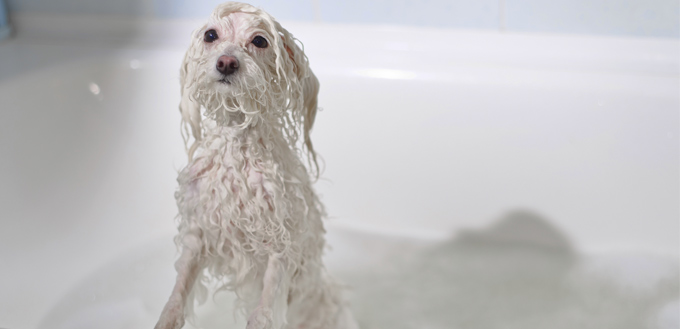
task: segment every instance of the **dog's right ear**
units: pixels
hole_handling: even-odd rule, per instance
[[[190,162],[197,146],[202,137],[200,105],[195,99],[196,85],[196,74],[198,67],[198,60],[201,56],[202,48],[201,39],[197,37],[202,29],[199,29],[192,34],[192,43],[185,55],[180,70],[180,88],[181,98],[179,108],[182,118],[182,135],[184,139],[186,149]],[[194,139],[193,143],[189,144],[192,135]],[[192,133],[189,137],[189,129]]]

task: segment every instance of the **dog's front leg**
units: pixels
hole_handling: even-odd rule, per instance
[[[285,324],[287,309],[287,302],[289,286],[289,277],[282,255],[279,254],[269,255],[268,263],[263,280],[263,290],[258,305],[249,317],[246,329],[280,329]]]
[[[165,306],[157,323],[154,329],[179,329],[183,327],[185,319],[184,307],[188,296],[202,267],[200,265],[200,239],[192,235],[184,237],[184,244],[181,255],[175,264],[177,275],[175,286],[168,301]]]

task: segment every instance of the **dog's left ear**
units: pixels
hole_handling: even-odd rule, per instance
[[[291,61],[291,66],[295,75],[302,86],[303,124],[304,144],[309,154],[310,161],[314,168],[310,168],[317,176],[319,169],[316,156],[310,136],[310,133],[314,123],[317,111],[319,87],[320,87],[318,80],[310,68],[308,60],[303,50],[289,32],[280,27],[279,32],[282,39],[284,47],[288,56],[287,60]]]
[[[304,142],[310,157],[311,164],[315,166],[314,170],[318,176],[319,167],[317,161],[316,156],[310,136],[310,133],[314,123],[318,107],[318,94],[320,85],[318,80],[311,70],[309,70],[309,75],[303,79],[304,107],[304,120],[303,124]]]

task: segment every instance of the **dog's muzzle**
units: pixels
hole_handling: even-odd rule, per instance
[[[217,59],[216,69],[225,76],[231,75],[237,71],[239,67],[239,62],[237,58],[233,56],[222,55]]]

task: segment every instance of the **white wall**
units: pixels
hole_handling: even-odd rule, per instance
[[[331,23],[348,23],[408,25],[484,29],[529,32],[540,32],[661,37],[680,37],[680,2],[676,0],[466,0],[427,0],[415,1],[373,0],[294,0],[287,1],[267,0],[250,0],[252,4],[262,7],[281,20],[312,21]],[[205,17],[220,0],[120,0],[116,1],[102,0],[8,0],[9,12],[31,12],[101,14],[152,16],[166,18],[189,17]]]

